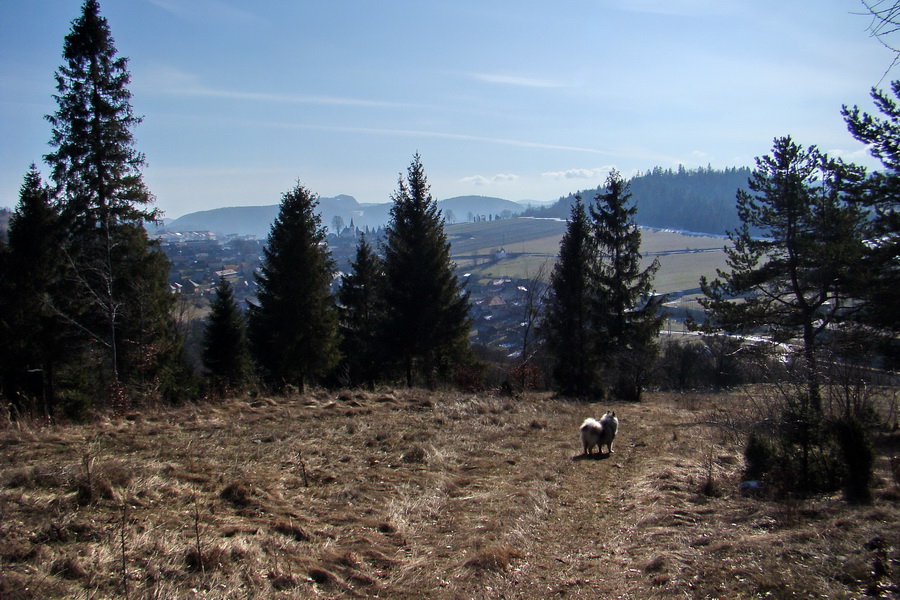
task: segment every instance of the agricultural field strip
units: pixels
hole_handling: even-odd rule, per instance
[[[503,248],[510,254],[531,254],[555,256],[558,250],[559,241],[565,231],[565,223],[551,220],[519,219],[508,219],[499,221],[461,224],[447,227],[452,257],[457,260],[491,253]],[[714,236],[684,235],[676,232],[642,229],[642,250],[644,256],[659,256],[722,251],[728,241]]]

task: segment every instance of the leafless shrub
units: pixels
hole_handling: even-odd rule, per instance
[[[705,478],[701,490],[702,494],[707,497],[714,497],[720,495],[719,487],[715,477],[713,453],[712,447],[710,447],[706,461]]]

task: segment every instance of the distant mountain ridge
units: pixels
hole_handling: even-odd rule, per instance
[[[633,201],[638,208],[636,219],[638,225],[650,227],[721,235],[740,226],[735,200],[737,189],[745,189],[752,170],[745,167],[720,170],[709,168],[689,169],[664,169],[657,167],[629,179]],[[172,232],[211,231],[221,234],[255,235],[259,238],[267,237],[279,209],[279,205],[230,207],[190,213],[167,223],[161,230]],[[550,205],[526,207],[522,204],[499,198],[483,196],[460,196],[439,201],[438,205],[448,224],[516,215],[567,219],[576,194],[572,193]],[[377,228],[388,224],[392,203],[361,204],[351,196],[319,197],[319,209],[323,225],[331,229],[334,218],[340,216],[345,226],[352,224],[361,228]],[[602,191],[602,187],[577,192],[587,204]]]
[[[258,238],[266,238],[279,211],[279,205],[226,207],[190,213],[167,222],[160,230],[169,232],[210,231],[223,235],[234,234],[243,236],[254,235]],[[377,228],[388,224],[392,202],[361,205],[353,196],[339,195],[334,197],[320,197],[318,209],[324,225],[330,229],[335,216],[342,218],[345,226],[352,224],[361,228]],[[439,201],[438,205],[448,223],[470,220],[469,215],[487,218],[503,214],[507,216],[518,214],[525,210],[524,206],[505,199],[481,196],[460,196]]]

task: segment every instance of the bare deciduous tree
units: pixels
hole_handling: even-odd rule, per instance
[[[868,30],[871,36],[875,38],[894,54],[894,59],[886,70],[885,75],[900,62],[900,43],[894,41],[894,37],[900,29],[900,0],[860,0],[865,9],[864,15],[872,17]]]

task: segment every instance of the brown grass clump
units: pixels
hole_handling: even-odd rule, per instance
[[[491,571],[502,571],[506,569],[514,558],[520,557],[523,555],[508,544],[496,544],[476,551],[473,555],[464,562],[464,566],[475,569],[479,569]]]
[[[251,506],[254,502],[251,490],[248,486],[242,483],[231,483],[222,490],[219,494],[220,498],[228,502],[237,507],[246,507]]]
[[[896,444],[881,445],[871,506],[850,506],[837,495],[779,502],[740,494],[746,394],[647,394],[644,403],[597,406],[525,392],[517,397],[410,390],[316,392],[285,397],[224,398],[213,404],[149,410],[85,425],[54,425],[36,421],[0,429],[0,598],[16,600],[77,598],[268,599],[306,598],[521,598],[688,598],[889,597],[900,594],[900,490],[890,467]],[[581,460],[578,428],[584,417],[615,409],[621,423],[614,454],[602,460]]]
[[[77,557],[71,556],[65,556],[54,561],[50,566],[49,572],[54,575],[73,580],[82,579],[88,577],[88,572]]]
[[[272,526],[273,530],[291,538],[296,541],[301,542],[310,541],[311,535],[299,524],[289,520],[279,520]]]

